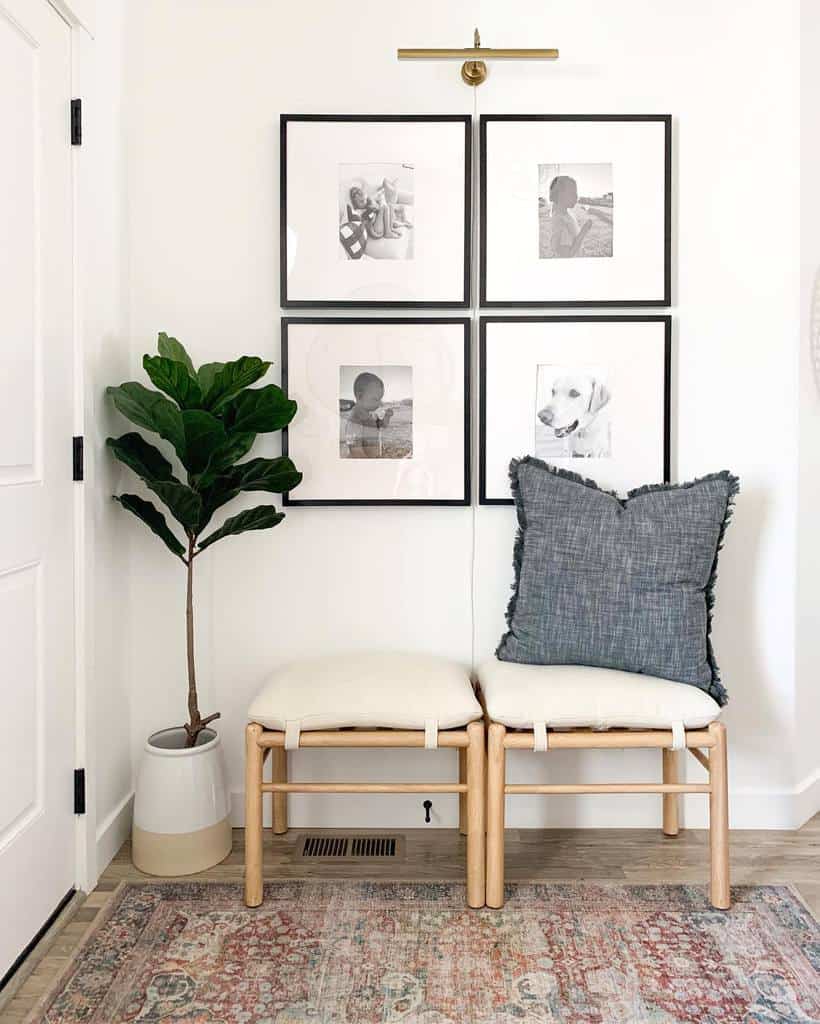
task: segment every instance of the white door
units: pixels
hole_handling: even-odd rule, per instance
[[[0,373],[0,979],[75,882],[73,783],[75,728],[74,691],[73,502],[71,464],[73,388],[73,312],[72,197],[70,133],[71,34],[67,25],[46,0],[0,0]]]

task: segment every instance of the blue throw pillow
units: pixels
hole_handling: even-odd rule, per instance
[[[515,579],[507,613],[508,628],[496,652],[500,660],[532,664],[569,664],[613,668],[694,684],[724,706],[729,696],[720,681],[710,637],[718,554],[739,486],[737,478],[725,470],[682,485],[651,485],[631,491],[624,500],[571,472],[552,467],[533,457],[511,462],[510,472],[519,525],[514,552]]]

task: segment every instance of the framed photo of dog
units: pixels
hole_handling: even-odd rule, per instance
[[[282,318],[282,387],[298,404],[298,414],[283,433],[283,452],[291,456],[303,472],[303,479],[293,498],[286,494],[282,503],[291,506],[382,505],[470,505],[470,319],[442,317],[396,318]]]
[[[595,480],[601,487],[621,493],[650,482],[670,482],[670,404],[671,318],[667,316],[555,316],[533,317],[487,316],[480,319],[479,414],[479,503],[486,505],[512,504],[508,472],[511,457],[528,454]]]
[[[671,117],[667,115],[482,115],[480,122],[480,303],[486,307],[623,307],[671,305]]]
[[[401,308],[469,307],[470,302],[472,119],[467,115],[281,115],[280,128],[280,297],[283,308]]]

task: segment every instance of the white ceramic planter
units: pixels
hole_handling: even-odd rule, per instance
[[[232,840],[224,763],[220,739],[214,730],[204,729],[195,747],[184,748],[185,732],[180,727],[154,733],[146,742],[138,774],[134,806],[132,841],[132,855],[135,866],[145,873],[166,876],[184,875],[207,869],[223,860],[231,850]]]

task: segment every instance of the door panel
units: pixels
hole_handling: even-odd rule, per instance
[[[13,146],[5,146],[0,166],[0,216],[4,237],[15,240],[15,245],[0,245],[0,277],[2,281],[4,342],[3,371],[0,384],[0,480],[33,479],[37,435],[40,425],[34,409],[35,349],[39,340],[34,321],[37,305],[36,233],[31,229],[36,220],[37,149],[35,133],[39,53],[36,41],[8,17],[0,17],[0,65],[3,69],[3,82],[10,80],[12,87],[0,92],[0,122],[7,130],[6,138],[13,141]]]
[[[39,634],[40,604],[39,564],[5,572],[0,578],[0,621],[4,625],[0,640],[0,664],[10,683],[14,683],[17,691],[13,700],[4,701],[5,719],[3,723],[4,740],[0,751],[0,852],[8,845],[43,811],[42,742],[42,679],[38,664],[38,653],[42,640]]]
[[[46,0],[0,0],[0,117],[4,138],[0,177],[0,711],[0,978],[75,883],[75,831],[72,797],[75,744],[73,522],[71,455],[73,384],[73,274],[72,165],[69,132],[71,73],[71,31]]]

